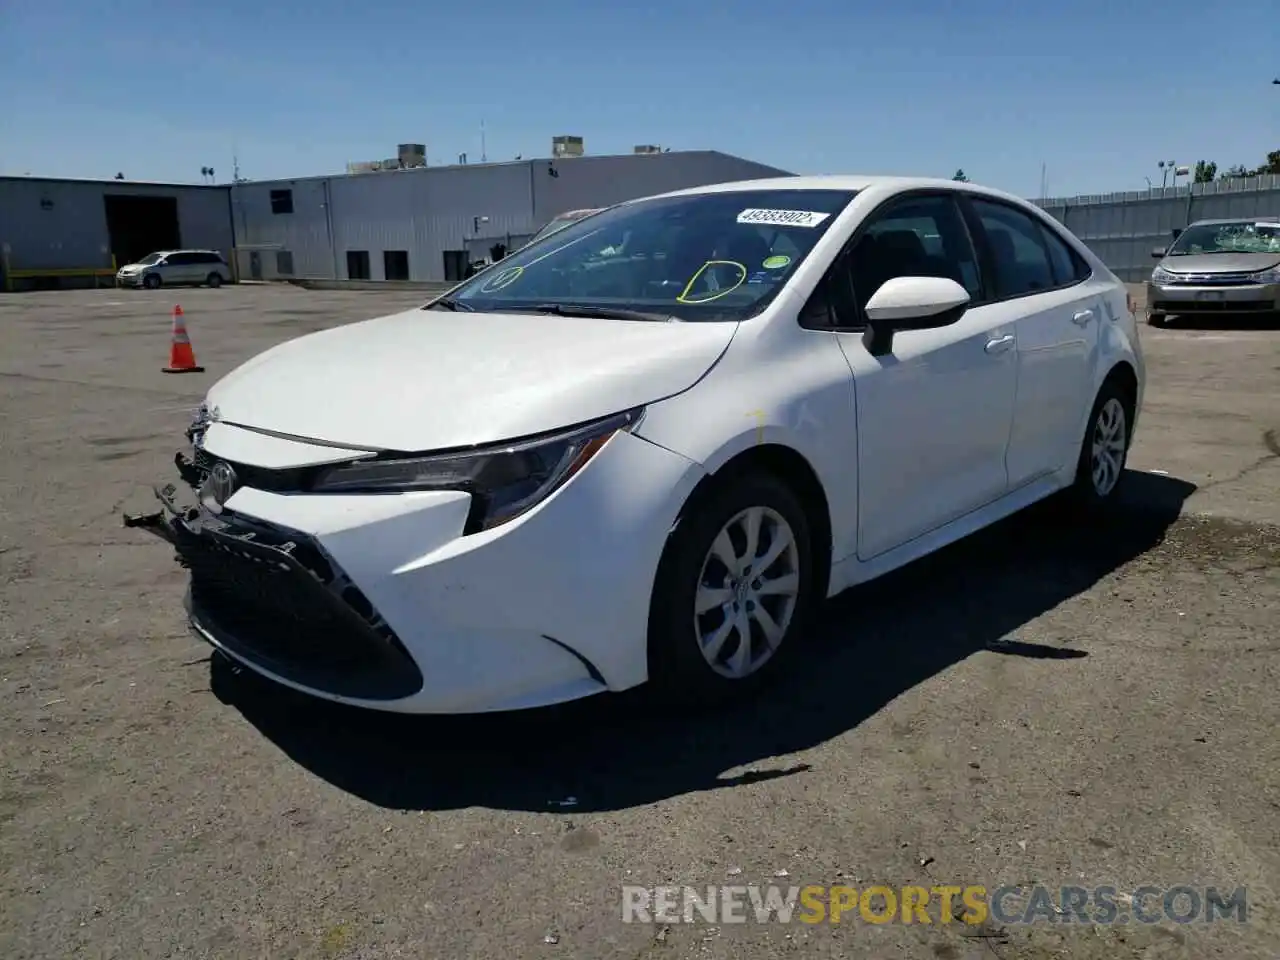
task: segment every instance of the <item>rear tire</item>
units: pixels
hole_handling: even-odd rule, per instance
[[[211,273],[206,280],[206,284],[211,288],[217,288],[221,286],[222,282],[221,276],[217,273]]]
[[[157,289],[161,286],[161,277],[157,274],[148,274],[144,279],[143,284],[144,288],[152,290]]]
[[[1107,507],[1115,502],[1124,477],[1132,435],[1135,401],[1117,379],[1107,379],[1101,388],[1092,409],[1078,459],[1075,481],[1070,489],[1070,498],[1079,506],[1093,511]]]
[[[648,655],[650,686],[663,699],[680,707],[713,705],[753,693],[792,660],[801,643],[815,598],[815,568],[810,523],[801,502],[787,485],[767,473],[745,475],[707,493],[676,525],[659,564],[649,615]]]

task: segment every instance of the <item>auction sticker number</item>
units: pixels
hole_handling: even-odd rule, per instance
[[[828,218],[831,214],[812,211],[796,210],[751,208],[744,210],[737,215],[737,222],[744,224],[759,224],[777,226],[795,226],[811,228],[820,224]]]

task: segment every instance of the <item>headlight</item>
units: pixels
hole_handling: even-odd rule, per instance
[[[638,424],[643,410],[637,409],[556,433],[483,449],[418,457],[380,458],[354,462],[328,469],[312,484],[312,491],[328,493],[386,493],[432,490],[459,490],[472,494],[472,508],[465,533],[473,533],[506,523],[540,503],[586,465],[615,433],[633,430]]]
[[[1174,282],[1175,275],[1161,267],[1157,266],[1153,271],[1151,277],[1151,282],[1158,284]]]
[[[1276,283],[1280,283],[1280,264],[1251,275],[1251,280],[1256,283],[1265,284]]]

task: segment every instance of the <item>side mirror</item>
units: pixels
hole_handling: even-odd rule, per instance
[[[963,316],[970,301],[968,292],[953,280],[939,277],[907,276],[892,278],[881,285],[871,297],[865,308],[868,326],[864,341],[872,355],[883,355],[891,349],[894,331],[933,329],[953,324]]]
[[[1167,253],[1167,248],[1163,247],[1157,247],[1152,249],[1152,258],[1158,260],[1163,259]]]

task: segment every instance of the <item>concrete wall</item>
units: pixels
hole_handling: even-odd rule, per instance
[[[0,244],[9,244],[8,261],[12,270],[65,270],[110,268],[111,262],[104,198],[108,194],[176,197],[182,245],[217,250],[228,256],[233,248],[227,188],[133,183],[125,181],[67,181],[20,177],[0,179]]]
[[[443,281],[445,250],[467,250],[473,258],[482,256],[497,241],[515,248],[556,215],[568,209],[602,206],[654,193],[740,179],[786,175],[785,171],[711,151],[640,156],[592,157],[427,168],[360,175],[238,184],[231,188],[241,275],[249,278],[249,251],[257,249],[264,279],[284,278],[277,268],[278,251],[289,251],[295,278],[347,279],[347,251],[367,251],[371,280],[384,279],[383,251],[407,251],[412,281]],[[293,190],[293,214],[272,214],[270,200],[271,190]]]
[[[1037,200],[1038,204],[1084,241],[1122,280],[1137,282],[1148,277],[1155,263],[1151,254],[1154,247],[1168,245],[1172,240],[1172,230],[1199,219],[1280,216],[1280,174],[1255,178],[1233,179],[1174,188],[1158,188],[1148,191]]]

